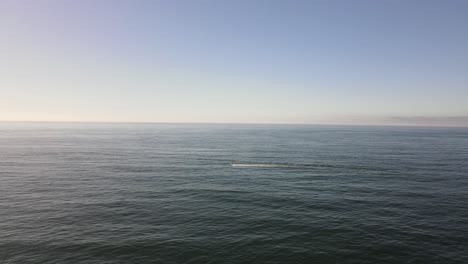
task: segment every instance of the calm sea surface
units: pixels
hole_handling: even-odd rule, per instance
[[[438,128],[217,125],[0,123],[0,263],[316,263],[468,263],[468,129]]]

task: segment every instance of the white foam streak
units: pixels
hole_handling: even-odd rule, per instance
[[[233,167],[255,167],[274,168],[290,168],[299,167],[294,165],[280,164],[268,164],[260,163],[256,164],[234,163],[229,164]]]

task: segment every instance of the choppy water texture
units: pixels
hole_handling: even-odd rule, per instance
[[[0,127],[0,263],[341,263],[468,263],[468,129],[424,128],[289,126],[123,124],[88,124],[2,123]]]

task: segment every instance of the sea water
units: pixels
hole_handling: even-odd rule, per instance
[[[0,123],[0,263],[299,263],[468,263],[468,128],[456,128],[244,125],[50,123]]]

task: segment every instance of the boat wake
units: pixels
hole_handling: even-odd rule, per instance
[[[278,164],[272,164],[258,163],[254,164],[240,163],[231,163],[230,165],[233,167],[256,167],[275,168],[284,168],[297,167],[297,165]]]
[[[366,167],[367,166],[361,166],[357,165],[353,166],[339,165],[314,164],[306,164],[284,163],[230,163],[229,166],[237,168],[274,168],[295,169],[299,169],[322,170],[332,169],[341,170],[347,170],[370,171],[382,171],[382,169]]]
[[[231,168],[232,167],[249,168],[288,168],[309,169],[324,169],[331,166],[316,165],[298,164],[277,163],[230,163]]]

